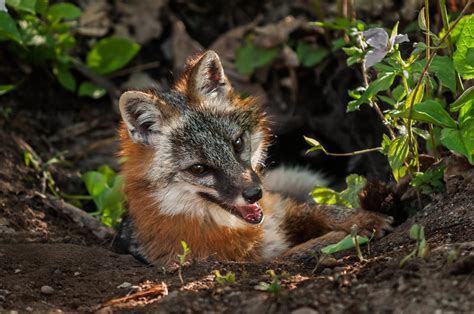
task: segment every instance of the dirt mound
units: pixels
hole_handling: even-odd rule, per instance
[[[449,193],[435,195],[433,201],[415,216],[396,228],[393,233],[363,249],[366,260],[360,263],[351,251],[326,265],[320,265],[313,274],[315,264],[269,263],[222,263],[212,260],[198,261],[183,268],[184,284],[178,279],[177,269],[164,269],[144,266],[129,256],[114,254],[109,249],[109,240],[99,239],[67,217],[61,215],[37,190],[34,172],[26,168],[21,159],[21,153],[11,136],[2,136],[1,157],[4,161],[0,176],[0,310],[37,311],[103,311],[118,310],[180,312],[202,311],[225,312],[286,312],[309,307],[321,312],[371,312],[375,311],[434,312],[438,310],[457,311],[472,311],[474,307],[474,281],[472,276],[474,268],[474,204],[474,169],[450,177],[447,183]],[[400,267],[400,260],[415,248],[408,236],[408,230],[414,222],[424,225],[431,253],[424,259],[417,258],[407,262],[404,267]],[[281,276],[281,292],[276,295],[254,289],[261,282],[270,282],[269,268]],[[236,283],[226,286],[215,283],[214,270],[236,273]]]

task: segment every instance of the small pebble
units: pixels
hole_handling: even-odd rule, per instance
[[[32,310],[34,309],[28,306],[27,308],[26,306],[26,311],[30,312],[34,311]]]
[[[329,268],[324,268],[321,273],[323,275],[330,275],[332,272],[333,271]]]
[[[127,282],[123,282],[123,283],[117,286],[117,288],[122,289],[130,288],[132,285],[131,283]]]
[[[14,270],[15,275],[16,273],[20,273],[21,271],[21,269],[18,269],[18,268]]]
[[[80,274],[80,272],[74,272],[74,276],[79,276]]]
[[[55,291],[52,287],[45,285],[43,286],[42,286],[40,290],[42,294],[49,295],[53,294]]]

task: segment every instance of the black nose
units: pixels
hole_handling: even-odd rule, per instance
[[[262,195],[262,190],[260,186],[258,185],[245,189],[242,193],[242,195],[244,198],[249,204],[254,203],[260,199],[261,199]]]

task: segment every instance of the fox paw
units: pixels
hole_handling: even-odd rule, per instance
[[[351,228],[355,223],[358,227],[358,234],[370,237],[375,231],[375,236],[379,238],[382,237],[389,232],[393,230],[392,224],[394,220],[393,217],[373,212],[362,210],[358,210],[356,214],[352,218],[350,221],[351,225],[347,227]],[[345,231],[350,232],[350,229]]]

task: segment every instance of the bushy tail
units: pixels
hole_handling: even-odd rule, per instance
[[[302,202],[314,202],[311,196],[309,195],[315,186],[326,186],[329,182],[322,174],[302,167],[296,166],[290,167],[282,166],[269,171],[268,171],[264,177],[263,182],[265,190],[281,194]]]

